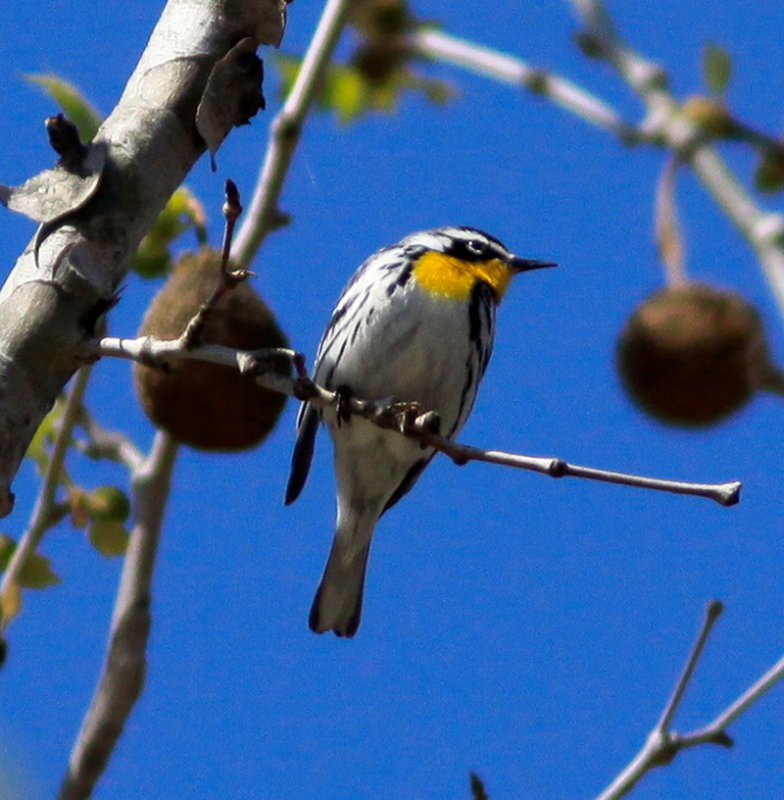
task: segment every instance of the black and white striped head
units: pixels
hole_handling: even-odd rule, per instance
[[[440,228],[414,233],[404,238],[398,245],[413,260],[413,273],[419,285],[425,290],[441,296],[462,299],[468,297],[477,282],[484,282],[490,287],[497,302],[501,301],[512,276],[517,273],[556,265],[552,263],[518,257],[497,239],[480,229],[466,226],[446,226]]]

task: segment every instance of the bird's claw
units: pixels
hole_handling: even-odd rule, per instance
[[[378,417],[380,423],[405,435],[414,436],[423,432],[437,433],[440,426],[440,418],[436,412],[426,410],[421,403],[414,401],[398,401],[393,398],[380,409]]]
[[[343,385],[338,387],[334,390],[337,399],[336,406],[336,414],[338,426],[349,421],[351,414],[351,406],[352,392],[349,386]]]

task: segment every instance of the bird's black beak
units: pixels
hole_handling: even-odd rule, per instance
[[[512,257],[508,262],[510,269],[515,272],[523,272],[546,268],[556,267],[557,263],[516,257]]]

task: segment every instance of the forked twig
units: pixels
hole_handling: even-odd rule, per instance
[[[230,263],[230,252],[233,234],[237,220],[242,212],[239,193],[233,181],[229,179],[225,185],[225,200],[222,210],[225,222],[220,265],[216,286],[186,327],[181,337],[185,349],[191,349],[201,343],[208,321],[219,301],[238,285],[249,278],[253,274],[244,268],[232,269]]]
[[[726,732],[727,726],[773,686],[784,674],[784,658],[780,659],[775,665],[710,723],[702,728],[687,734],[681,734],[671,731],[670,726],[678,709],[713,626],[723,609],[721,602],[713,601],[708,604],[702,626],[682,672],[657,724],[648,736],[642,748],[613,781],[595,800],[617,800],[629,793],[643,776],[652,769],[669,763],[683,750],[703,744],[712,744],[730,748],[734,742]]]

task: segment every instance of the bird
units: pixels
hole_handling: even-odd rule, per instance
[[[551,262],[518,257],[496,238],[476,227],[448,226],[410,234],[392,246],[382,248],[363,262],[345,286],[319,344],[312,376],[317,385],[364,400],[391,400],[411,402],[438,415],[441,435],[452,438],[460,431],[469,415],[492,352],[497,309],[514,274],[556,265]],[[366,571],[372,536],[379,518],[409,492],[435,454],[434,449],[356,415],[348,415],[334,407],[319,408],[306,400],[300,407],[285,504],[294,503],[304,487],[313,456],[317,431],[323,421],[332,437],[337,495],[337,524],[330,553],[310,611],[309,628],[316,633],[331,631],[338,637],[354,637],[360,624]]]

